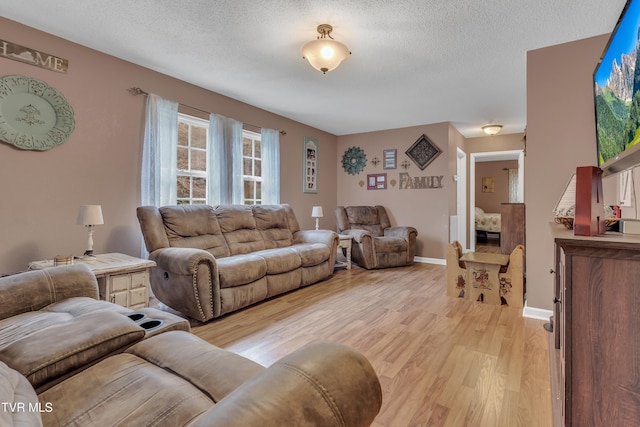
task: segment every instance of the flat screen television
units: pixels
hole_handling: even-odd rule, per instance
[[[603,176],[619,172],[640,164],[640,47],[639,43],[640,27],[640,0],[628,0],[614,29],[607,45],[594,72],[594,88],[597,138],[598,166],[603,170]]]

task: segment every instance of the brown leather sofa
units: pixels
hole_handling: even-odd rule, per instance
[[[95,278],[86,266],[67,266],[25,273],[0,279],[0,322],[2,359],[0,366],[0,426],[135,426],[146,425],[169,426],[347,426],[366,426],[372,423],[381,406],[381,389],[377,376],[366,358],[349,347],[340,344],[318,343],[299,349],[267,368],[238,355],[213,346],[184,330],[162,330],[151,337],[125,312],[114,311],[111,303],[93,300],[99,290]],[[58,378],[44,387],[37,387],[42,378],[36,371]],[[36,367],[34,371],[20,373],[26,366]],[[36,352],[40,361],[36,363],[30,352]],[[62,365],[73,366],[72,372],[64,369]]]
[[[177,330],[190,331],[188,320],[153,308],[146,308],[135,311],[106,301],[98,300],[98,285],[95,276],[87,265],[70,265],[32,271],[0,278],[0,361],[7,363],[24,375],[38,391],[44,390],[67,377],[112,354],[119,353],[131,345],[162,331]]]
[[[285,205],[230,205],[226,206],[186,205],[159,207],[150,206],[138,207],[137,213],[149,257],[158,264],[151,269],[150,283],[155,296],[166,305],[194,319],[203,322],[282,293],[326,279],[333,274],[339,236],[331,230],[301,230],[292,208]]]
[[[402,226],[392,227],[384,206],[376,206],[337,206],[334,211],[336,217],[338,233],[353,236],[352,258],[356,264],[367,269],[372,269],[402,266],[412,264],[415,256],[417,231],[414,227]]]

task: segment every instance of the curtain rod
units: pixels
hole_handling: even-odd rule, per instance
[[[148,96],[148,92],[145,91],[138,87],[132,87],[126,90],[133,96],[142,95]],[[200,112],[207,114],[210,114],[210,112],[194,107],[180,103],[179,104],[180,106],[194,110]],[[256,128],[261,128],[261,126],[256,125],[248,123],[242,123]],[[286,131],[280,129],[279,133],[282,135],[287,135]]]

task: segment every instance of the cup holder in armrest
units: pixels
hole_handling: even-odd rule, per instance
[[[135,312],[127,315],[127,317],[128,317],[135,322],[138,322],[146,318],[148,316],[144,313],[139,312]]]
[[[163,320],[155,319],[150,319],[148,320],[143,322],[139,324],[141,327],[148,331],[153,330],[161,326],[164,322]]]

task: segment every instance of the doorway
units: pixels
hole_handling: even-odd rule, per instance
[[[516,202],[520,203],[524,202],[524,150],[510,150],[508,151],[487,152],[479,153],[472,153],[470,158],[469,179],[469,246],[469,251],[475,251],[476,245],[475,209],[476,205],[476,162],[484,162],[508,160],[518,160],[518,180]]]
[[[456,193],[457,197],[456,206],[456,238],[464,249],[467,247],[467,229],[466,225],[467,209],[467,186],[467,165],[466,167],[467,158],[466,153],[458,147],[457,149],[457,158],[456,183]]]

